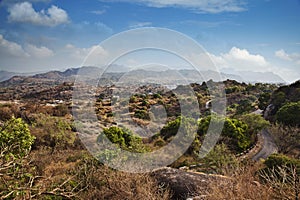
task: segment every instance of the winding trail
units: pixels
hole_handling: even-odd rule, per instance
[[[265,159],[270,155],[273,153],[277,153],[278,151],[278,149],[272,137],[269,132],[265,129],[261,131],[261,134],[263,139],[263,143],[262,148],[252,159],[255,161],[259,161],[261,159]]]

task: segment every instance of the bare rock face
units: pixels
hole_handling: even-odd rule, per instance
[[[274,111],[275,107],[273,104],[269,104],[271,105],[268,105],[264,112],[264,118],[266,119],[270,119],[271,116],[274,115]]]
[[[202,173],[191,172],[187,172],[182,170],[166,167],[153,171],[152,176],[162,185],[168,187],[171,191],[172,195],[172,199],[176,200],[191,199],[206,199],[205,197],[209,189],[209,183],[212,181],[218,181],[227,177],[220,176],[210,175]]]

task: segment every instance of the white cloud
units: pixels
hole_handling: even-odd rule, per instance
[[[280,50],[279,50],[275,52],[275,56],[281,59],[291,61],[291,59],[287,53],[286,55],[286,52],[282,49]]]
[[[16,71],[39,71],[59,69],[63,69],[71,67],[76,67],[81,66],[84,62],[84,65],[95,66],[100,66],[109,61],[105,60],[108,56],[108,51],[96,45],[85,48],[77,47],[71,44],[68,44],[62,47],[57,47],[55,51],[50,49],[45,46],[37,46],[30,44],[21,45],[15,42],[10,41],[6,40],[0,33],[0,64],[1,70]]]
[[[0,51],[2,56],[8,56],[6,55],[17,57],[27,57],[30,55],[26,53],[22,47],[22,46],[14,42],[9,41],[5,39],[4,38],[1,34],[0,37]]]
[[[38,47],[31,44],[26,44],[24,48],[21,45],[11,41],[6,40],[3,36],[4,35],[0,35],[0,51],[3,56],[17,57],[20,58],[30,58],[28,57],[35,58],[42,58],[49,57],[54,55],[53,51],[44,46]]]
[[[32,24],[44,26],[55,26],[61,24],[67,23],[69,22],[68,15],[66,11],[53,5],[49,8],[47,10],[35,11],[31,3],[27,2],[21,2],[23,3],[18,3],[11,6],[8,10],[9,14],[8,19],[11,23],[12,22],[31,23]]]
[[[299,68],[290,66],[289,67],[280,65],[272,64],[265,59],[262,55],[250,53],[248,50],[235,47],[232,47],[230,51],[219,55],[209,54],[209,55],[212,60],[216,65],[218,69],[222,70],[226,69],[230,71],[241,72],[249,71],[252,72],[272,72],[278,75],[286,81],[291,82],[299,79],[300,71],[299,73]],[[300,63],[300,54],[287,54],[284,50],[280,50],[275,52],[276,56],[284,60],[296,62]]]
[[[232,68],[238,71],[255,71],[259,72],[264,71],[270,71],[272,70],[270,65],[265,59],[262,55],[256,54],[251,54],[248,50],[244,49],[240,49],[236,47],[232,47],[230,51],[229,52],[224,54],[220,54],[220,56],[218,56],[211,54],[210,55],[211,58],[219,68]]]
[[[148,27],[152,25],[152,22],[134,22],[135,23],[131,23],[129,26],[129,28],[135,29],[136,28],[147,27],[148,25]]]
[[[118,2],[122,2],[137,3],[146,5],[152,7],[179,7],[194,10],[198,12],[207,13],[211,13],[232,12],[238,12],[245,11],[245,1],[243,0],[114,0],[112,1]],[[109,0],[100,0],[106,2]]]
[[[294,53],[290,54],[286,53],[282,48],[281,50],[279,50],[275,52],[275,56],[283,60],[294,62],[296,64],[300,65],[300,53]]]
[[[249,53],[248,50],[244,49],[240,49],[236,47],[234,47],[227,53],[222,55],[225,59],[226,60],[230,62],[242,62],[240,63],[247,62],[253,64],[255,64],[259,66],[266,66],[267,64],[267,63],[264,57],[258,54],[254,55]]]
[[[53,51],[49,49],[48,48],[43,46],[39,47],[37,47],[31,44],[27,44],[25,48],[26,52],[33,57],[37,58],[41,58],[50,57],[54,55]]]
[[[67,55],[68,59],[73,59],[80,64],[84,62],[85,62],[85,65],[96,66],[103,64],[104,60],[99,60],[100,55],[102,57],[100,58],[106,57],[108,54],[108,52],[100,46],[96,45],[92,46],[88,48],[79,48],[71,44],[67,44],[64,49],[64,51]],[[88,58],[88,60],[85,59]]]
[[[83,60],[94,47],[95,49],[95,46],[93,46],[89,48],[79,48],[71,44],[67,44],[65,47],[65,51],[73,58],[80,60]]]

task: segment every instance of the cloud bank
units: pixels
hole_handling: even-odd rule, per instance
[[[282,48],[281,50],[279,50],[275,52],[275,56],[283,60],[292,62],[298,65],[300,65],[300,53],[294,53],[290,54],[286,53]]]
[[[248,50],[244,49],[241,49],[237,47],[232,47],[230,51],[226,53],[223,53],[218,56],[211,54],[209,55],[218,67],[219,68],[232,68],[238,71],[255,71],[259,72],[266,71],[271,71],[272,69],[270,65],[262,55],[256,54],[251,54]]]
[[[35,11],[31,3],[29,2],[21,2],[23,3],[18,3],[13,5],[8,8],[9,15],[8,16],[8,22],[27,23],[43,26],[56,26],[62,24],[68,23],[69,22],[68,15],[66,11],[53,5],[49,8],[47,10]]]

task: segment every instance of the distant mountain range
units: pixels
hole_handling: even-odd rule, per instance
[[[114,82],[128,82],[151,83],[155,82],[163,84],[176,85],[196,82],[200,83],[211,79],[215,81],[220,81],[228,79],[235,80],[239,82],[249,82],[253,83],[257,82],[278,83],[285,83],[285,81],[275,74],[271,72],[238,72],[240,75],[226,73],[222,72],[220,73],[211,70],[198,72],[194,70],[182,69],[178,70],[172,69],[161,71],[144,69],[130,70],[129,68],[117,65],[115,65],[102,75],[103,69],[96,67],[91,67],[71,68],[64,71],[51,71],[44,73],[33,74],[17,73],[4,71],[0,71],[0,86],[6,86],[20,84],[24,83],[25,84],[46,82],[49,83],[58,83],[74,81],[79,76],[84,77],[88,80],[94,80],[99,78],[100,74],[102,74],[101,80],[105,83]]]
[[[2,70],[0,72],[0,82],[7,80],[15,76],[31,76],[37,73],[24,73],[10,72]]]

